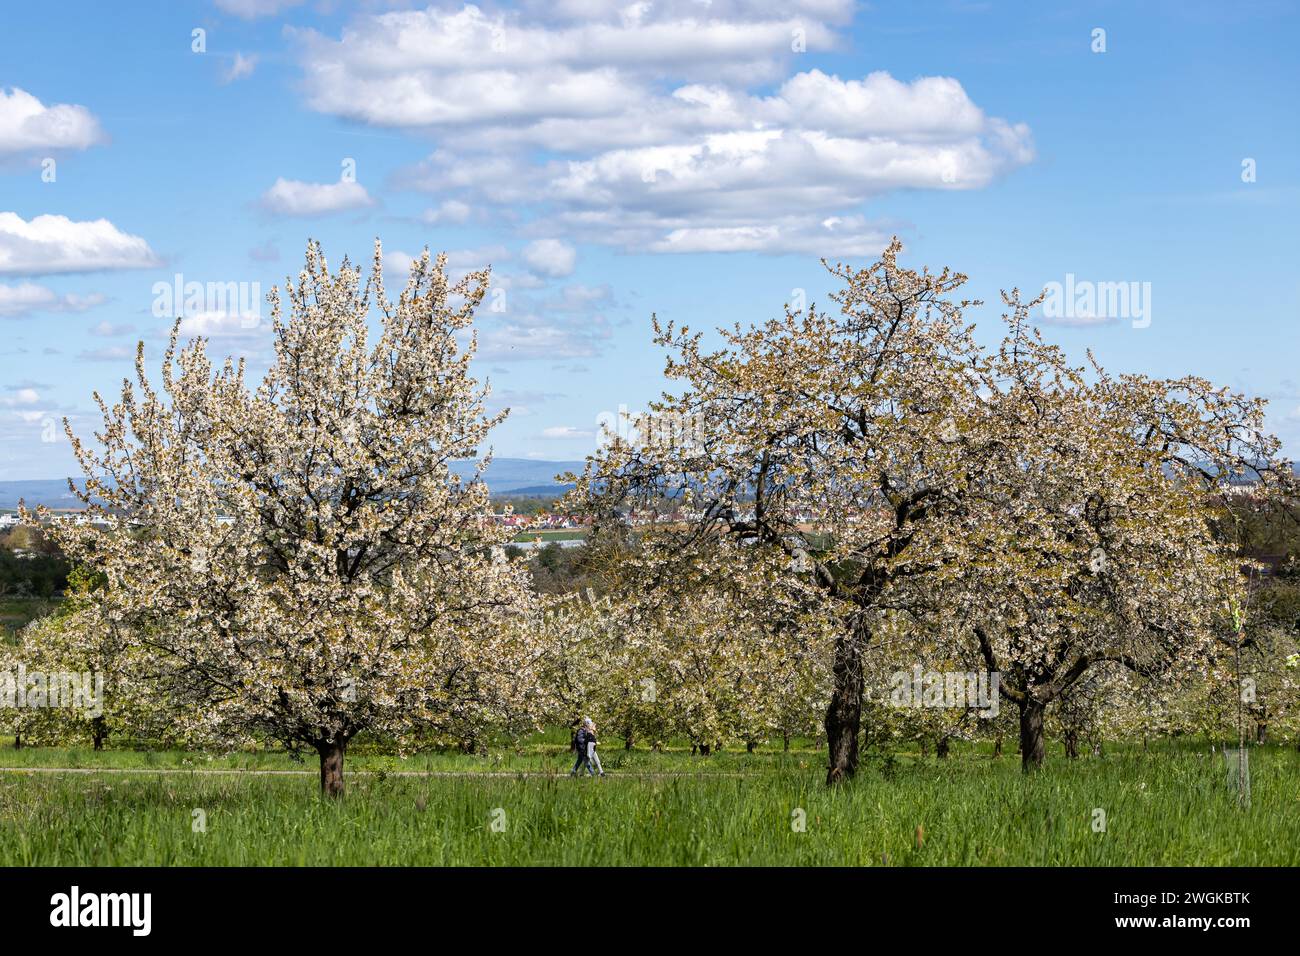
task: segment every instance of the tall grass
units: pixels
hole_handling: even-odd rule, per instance
[[[635,777],[628,768],[603,780],[516,776],[422,778],[353,774],[344,801],[322,802],[310,777],[0,773],[0,863],[8,865],[627,865],[1296,865],[1300,860],[1300,756],[1288,749],[1258,748],[1252,759],[1252,807],[1239,810],[1221,757],[1203,748],[1167,747],[1146,755],[1133,747],[1078,761],[1054,760],[1040,773],[1024,778],[1014,757],[995,760],[968,752],[946,760],[873,760],[846,786],[827,790],[815,754],[728,755],[737,776],[716,772],[678,777]],[[690,764],[689,755],[632,753],[642,769]],[[541,762],[553,773],[565,762],[563,752],[518,758]],[[206,832],[195,832],[195,809],[203,812]],[[695,766],[724,767],[725,761],[695,759]],[[447,756],[469,769],[481,761]]]

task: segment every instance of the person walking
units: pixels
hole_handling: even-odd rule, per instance
[[[589,774],[594,775],[590,762],[588,746],[588,735],[587,726],[591,723],[590,718],[585,718],[580,724],[572,740],[571,748],[576,751],[577,756],[573,767],[569,775],[573,777],[577,776],[581,768],[585,766]]]
[[[605,774],[601,765],[597,751],[598,740],[594,723],[588,717],[583,724],[586,731],[586,749],[588,769],[591,772],[593,765],[599,776],[604,778]]]

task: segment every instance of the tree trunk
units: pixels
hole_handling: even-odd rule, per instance
[[[850,778],[857,772],[862,699],[864,686],[862,664],[863,628],[855,624],[852,633],[837,638],[835,646],[832,693],[825,720],[829,760],[827,784],[835,784]]]
[[[1262,745],[1267,742],[1267,728],[1268,726],[1266,722],[1257,722],[1256,729],[1256,743]]]
[[[1045,705],[1026,694],[1025,700],[1020,704],[1020,748],[1022,759],[1022,770],[1028,772],[1040,768],[1044,759],[1044,730],[1043,726]]]
[[[698,746],[698,752],[700,756],[708,757],[711,752],[711,745],[704,743],[700,743]]]
[[[634,740],[632,731],[629,731],[624,734],[624,749],[629,751],[633,749],[633,744]]]
[[[754,753],[757,745],[757,741],[746,741],[746,752],[750,754]]]
[[[941,759],[948,758],[950,750],[950,738],[946,735],[939,737],[936,743],[936,757]]]
[[[91,725],[93,748],[96,751],[102,751],[108,735],[106,724],[102,717],[97,717],[92,720]]]
[[[1071,759],[1077,759],[1079,756],[1077,732],[1067,731],[1064,736],[1064,746],[1067,757]]]
[[[927,757],[929,753],[929,741],[927,737],[923,736],[918,739],[920,754],[921,757]]]
[[[336,741],[334,742],[323,742],[317,745],[320,756],[321,792],[323,796],[335,798],[342,796],[344,791],[343,769],[346,741]]]
[[[790,748],[790,736],[788,732],[782,734],[783,746],[783,752],[788,752]]]
[[[21,749],[23,745],[21,733],[16,733],[14,740],[14,749]]]
[[[1001,735],[998,735],[995,739],[993,753],[993,757],[1001,757],[1003,753],[1003,739]]]

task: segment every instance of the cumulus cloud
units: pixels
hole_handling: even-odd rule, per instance
[[[899,189],[977,190],[1034,158],[1029,127],[988,115],[953,77],[925,76],[904,82],[883,71],[845,78],[814,69],[790,73],[799,44],[812,51],[830,49],[852,12],[849,2],[819,0],[778,6],[753,0],[714,0],[706,9],[695,3],[527,3],[516,13],[488,13],[479,9],[402,11],[355,18],[335,39],[310,30],[298,32],[307,100],[313,109],[370,124],[436,132],[441,145],[430,156],[395,175],[396,184],[474,205],[535,206],[532,234],[655,252],[746,251],[844,256],[878,253],[889,230],[866,219],[863,207],[872,199]]]
[[[499,244],[472,248],[446,250],[446,271],[453,282],[472,272],[476,272],[511,258],[509,250]],[[404,280],[409,276],[410,269],[423,253],[414,254],[398,249],[384,249],[383,254],[385,274],[389,281]],[[500,288],[509,284],[500,274],[494,274],[491,283],[492,288]],[[430,261],[436,259],[438,252],[430,250]]]
[[[41,398],[36,389],[29,387],[19,387],[11,390],[11,394],[6,396],[0,396],[0,405],[10,408],[40,404]]]
[[[464,223],[470,217],[471,207],[467,204],[457,200],[447,200],[439,205],[438,209],[429,209],[422,214],[421,219],[425,224],[441,224],[448,223],[457,224]]]
[[[274,359],[271,337],[271,323],[254,312],[243,313],[216,309],[195,312],[182,316],[179,320],[178,338],[183,342],[196,337],[209,340],[211,353],[214,357],[241,359],[255,366],[268,366]],[[156,328],[155,336],[157,340],[166,340],[170,335],[172,325]],[[101,355],[83,353],[82,358],[100,358],[108,360],[116,357],[110,349]]]
[[[311,183],[279,178],[263,195],[261,201],[265,209],[276,214],[292,216],[314,216],[371,206],[373,201],[364,187],[355,181],[342,181],[326,184]]]
[[[74,409],[51,400],[29,384],[19,384],[4,387],[7,394],[0,395],[0,424],[16,422],[26,425],[44,425],[48,422],[54,422],[65,415],[71,418],[75,417]],[[0,435],[0,440],[14,437],[13,433],[5,429],[6,434]]]
[[[63,149],[83,149],[105,141],[106,137],[96,117],[83,106],[64,104],[46,106],[35,96],[17,87],[8,93],[0,87],[0,154]]]
[[[0,275],[34,275],[154,267],[161,262],[143,238],[122,232],[108,220],[74,221],[60,215],[40,215],[27,222],[14,212],[0,212]]]
[[[502,245],[487,245],[473,248],[451,250],[447,251],[447,268],[454,274],[480,270],[510,259],[512,254]]]
[[[534,200],[547,188],[547,170],[530,164],[522,155],[511,153],[475,153],[472,157],[447,149],[438,149],[422,161],[398,171],[393,178],[395,186],[433,193],[461,191],[481,198],[488,203],[501,205]],[[551,169],[558,171],[564,167],[553,163]]]
[[[582,313],[595,308],[608,307],[614,304],[613,289],[607,284],[592,286],[576,283],[563,286],[558,292],[546,299],[544,306],[545,311],[563,313]]]
[[[652,220],[643,240],[637,238],[634,229],[628,229],[628,244],[644,243],[651,251],[667,253],[731,252],[750,251],[764,253],[793,252],[816,256],[830,255],[864,257],[874,256],[889,242],[890,231],[868,221],[864,216],[830,217],[819,222],[798,216],[785,216],[761,224],[716,226],[707,225],[674,227],[662,235],[654,232],[664,224]]]
[[[305,0],[214,0],[216,7],[222,11],[244,19],[253,19],[275,15],[302,4]]]
[[[981,188],[1034,156],[1028,128],[983,116],[954,79],[924,78],[907,85],[881,73],[854,84],[815,71],[795,77],[773,97],[742,102],[728,97],[728,109],[746,118],[745,128],[713,132],[672,144],[618,148],[570,162],[561,174],[550,177],[548,192],[560,210],[554,219],[575,234],[595,232],[614,244],[663,252],[736,251],[801,252],[819,255],[875,254],[888,233],[856,211],[871,199],[897,189],[967,190]],[[805,101],[825,103],[820,109],[806,108]]]
[[[524,248],[523,259],[532,270],[538,274],[554,278],[564,277],[572,273],[576,263],[576,253],[573,247],[562,241],[555,239],[540,239],[530,243]]]
[[[222,82],[227,84],[252,75],[257,65],[257,57],[253,55],[246,56],[241,53],[236,52],[230,66],[222,73]]]
[[[269,331],[270,323],[264,323],[257,313],[238,314],[221,310],[199,311],[180,318],[179,335],[183,338],[194,337],[217,338],[252,338],[257,337]]]
[[[598,317],[587,324],[559,322],[534,315],[527,315],[482,327],[478,332],[479,345],[477,356],[482,359],[496,361],[517,361],[539,359],[551,360],[595,357],[600,354],[609,336],[608,324]]]
[[[760,4],[714,4],[706,11],[697,3],[644,3],[618,8],[593,4],[587,15],[547,19],[548,12],[488,13],[470,4],[457,11],[435,9],[391,12],[355,20],[336,41],[312,30],[293,31],[301,50],[309,103],[314,109],[378,125],[419,127],[437,124],[534,121],[548,117],[587,118],[616,116],[626,104],[641,99],[649,82],[668,76],[752,82],[771,80],[789,57],[798,37],[810,48],[830,48],[836,37],[824,21],[826,12],[841,14],[849,3],[820,4],[787,4],[783,13],[764,10]]]
[[[68,294],[61,295],[46,287],[32,283],[23,282],[16,285],[0,284],[0,317],[17,318],[41,312],[81,312],[99,305],[107,300],[101,293],[83,296]]]
[[[529,245],[520,257],[529,271],[499,269],[492,274],[489,296],[477,316],[478,358],[490,362],[505,362],[543,360],[553,362],[598,357],[610,346],[613,337],[609,311],[621,307],[608,284],[556,283],[553,277],[540,275],[536,270],[567,274],[572,271],[574,256],[572,248],[560,242],[558,249],[545,243]],[[488,246],[449,253],[449,270],[453,277],[490,264],[512,261],[509,250]],[[386,264],[392,262],[392,252],[385,252]],[[410,258],[397,252],[401,262]]]

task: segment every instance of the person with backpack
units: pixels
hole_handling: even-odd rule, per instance
[[[586,754],[589,773],[593,766],[601,778],[605,776],[596,748],[598,741],[594,724],[588,717],[583,724],[586,732]]]
[[[594,775],[588,755],[588,736],[587,725],[591,722],[589,718],[584,718],[571,741],[571,749],[576,751],[577,757],[574,765],[569,775],[573,777],[577,776],[581,768],[585,766],[589,774]]]

